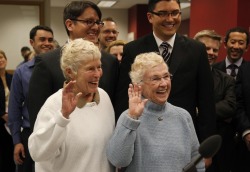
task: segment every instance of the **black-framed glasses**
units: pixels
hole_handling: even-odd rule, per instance
[[[85,19],[87,20],[79,19],[71,19],[69,20],[81,22],[85,24],[90,27],[91,27],[95,24],[96,24],[100,27],[103,27],[104,23],[102,21],[98,20],[97,21],[91,20]]]
[[[180,13],[181,15],[181,11],[179,10],[174,10],[172,11],[162,11],[156,12],[152,11],[149,13],[151,13],[158,16],[162,18],[165,18],[171,16],[172,18],[176,18],[179,17]]]

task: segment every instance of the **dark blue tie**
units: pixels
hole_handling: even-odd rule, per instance
[[[169,47],[170,45],[166,42],[164,42],[160,45],[163,49],[162,56],[165,62],[167,62],[168,61],[170,57]]]

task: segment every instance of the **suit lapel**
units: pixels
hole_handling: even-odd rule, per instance
[[[182,60],[183,57],[184,59],[186,55],[185,54],[186,51],[184,50],[186,49],[185,42],[182,37],[177,34],[176,35],[176,36],[173,49],[171,56],[171,62],[169,67],[170,73],[174,75],[178,68]]]
[[[145,44],[144,44],[145,46],[141,48],[145,50],[144,52],[155,52],[159,54],[160,54],[159,49],[157,45],[156,41],[153,35],[153,33],[149,34],[146,38],[145,36]]]

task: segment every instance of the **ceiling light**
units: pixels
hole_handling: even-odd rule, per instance
[[[106,7],[111,7],[118,1],[100,1],[97,5],[99,6],[97,7],[101,7],[108,8]]]

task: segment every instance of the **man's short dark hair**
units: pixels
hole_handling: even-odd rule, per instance
[[[21,48],[21,52],[30,51],[30,48],[26,46],[25,46]]]
[[[180,8],[180,0],[149,0],[148,5],[148,12],[152,12],[155,8],[155,6],[158,2],[163,1],[176,1],[178,4]]]
[[[52,33],[53,36],[53,32],[51,28],[47,26],[40,25],[36,25],[38,26],[33,27],[30,32],[30,39],[34,40],[34,38],[38,30],[44,30]]]
[[[246,42],[247,40],[247,46],[249,43],[249,32],[245,29],[241,27],[235,27],[230,29],[229,29],[226,34],[224,42],[227,43],[229,38],[230,33],[234,32],[245,33],[247,37],[246,40],[247,38]]]
[[[89,7],[95,10],[100,20],[101,20],[102,15],[101,11],[98,6],[94,3],[90,1],[73,1],[71,2],[65,6],[63,16],[63,20],[66,31],[69,37],[69,32],[65,24],[65,21],[68,19],[72,19],[72,20],[76,19],[80,16],[81,16],[84,11]]]

